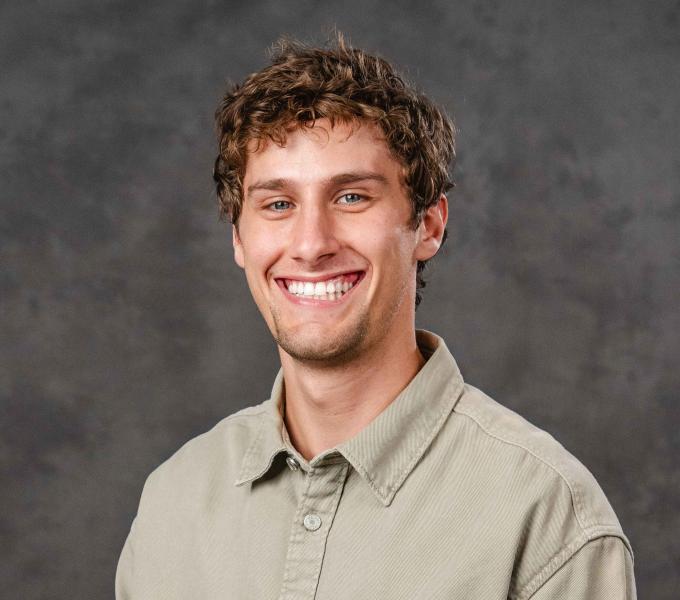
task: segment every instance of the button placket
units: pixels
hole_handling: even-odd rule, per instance
[[[332,464],[315,467],[305,475],[307,485],[298,506],[289,541],[280,600],[293,600],[314,599],[321,571],[326,542],[342,494],[349,467],[347,462],[340,464]]]

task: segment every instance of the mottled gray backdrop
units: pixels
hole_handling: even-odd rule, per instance
[[[678,397],[680,392],[680,5],[679,1],[528,1],[472,0],[440,2],[202,1],[13,1],[0,7],[0,575],[2,594],[21,599],[111,598],[116,561],[136,508],[145,476],[183,443],[236,409],[266,399],[277,365],[275,349],[231,255],[229,228],[219,220],[210,175],[214,151],[212,113],[227,79],[237,80],[266,63],[265,49],[282,33],[319,39],[335,24],[357,44],[385,56],[456,117],[459,133],[458,185],[452,196],[449,243],[433,267],[418,322],[444,335],[468,380],[550,432],[590,468],[602,484],[633,543],[641,598],[674,599],[680,586],[680,446]]]

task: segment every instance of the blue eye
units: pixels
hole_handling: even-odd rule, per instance
[[[275,211],[280,212],[284,211],[290,207],[290,202],[283,200],[279,200],[270,204],[268,207],[269,208]]]
[[[359,202],[365,198],[361,195],[356,193],[348,193],[343,195],[339,198],[338,202],[342,204],[355,204]]]

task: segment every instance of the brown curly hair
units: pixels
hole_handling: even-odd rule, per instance
[[[233,85],[224,97],[215,114],[219,146],[213,174],[216,185],[221,218],[229,217],[233,224],[238,224],[243,198],[242,186],[249,143],[269,140],[284,146],[287,132],[293,127],[313,127],[316,119],[327,118],[331,123],[363,120],[375,123],[382,131],[389,148],[404,170],[404,182],[410,192],[412,207],[412,225],[417,228],[425,211],[439,200],[440,195],[454,186],[448,175],[455,163],[454,126],[445,113],[403,79],[386,60],[350,46],[340,34],[336,34],[334,43],[323,47],[315,47],[287,38],[279,40],[272,50],[271,65],[247,77],[242,84]],[[416,307],[420,303],[425,261],[418,261]]]

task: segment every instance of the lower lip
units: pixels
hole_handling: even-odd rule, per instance
[[[277,280],[276,282],[287,298],[294,303],[302,306],[306,306],[324,308],[330,308],[342,305],[346,300],[364,279],[365,273],[361,272],[358,278],[351,289],[349,289],[339,300],[324,300],[300,296],[290,293],[282,280]]]

